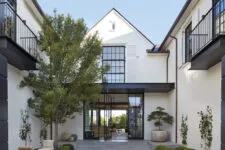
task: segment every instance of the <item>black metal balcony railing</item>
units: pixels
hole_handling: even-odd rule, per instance
[[[192,47],[192,56],[194,56],[200,52],[206,46],[220,35],[221,35],[225,34],[225,0],[220,0],[209,10],[207,14],[203,16],[202,20],[198,23],[192,31],[191,37]]]
[[[34,57],[37,58],[38,40],[37,36],[35,35],[31,29],[27,26],[25,21],[17,14],[15,8],[13,8],[13,6],[9,1],[1,0],[0,1],[0,36],[3,37],[3,36],[9,38],[16,43],[21,47],[27,52]]]

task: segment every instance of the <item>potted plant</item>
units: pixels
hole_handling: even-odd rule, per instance
[[[157,107],[155,111],[154,111],[149,115],[148,116],[148,121],[155,121],[154,124],[156,128],[157,126],[157,129],[155,130],[153,130],[151,135],[152,141],[157,142],[166,142],[168,139],[168,132],[166,131],[161,128],[164,122],[165,123],[166,123],[171,125],[173,122],[173,117],[168,114],[169,113],[164,112],[165,109],[161,107]]]
[[[44,141],[47,140],[47,130],[45,126],[41,128],[43,129],[40,130],[40,137],[41,145],[43,146]]]
[[[21,124],[19,134],[20,139],[25,142],[25,147],[20,147],[17,149],[22,150],[32,150],[32,147],[27,146],[31,143],[31,124],[29,120],[29,114],[27,110],[21,110]]]

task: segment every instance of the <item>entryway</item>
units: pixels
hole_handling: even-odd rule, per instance
[[[77,150],[151,150],[150,146],[148,142],[149,141],[137,140],[130,140],[127,142],[101,142],[93,140],[86,140],[84,141],[78,141],[77,146]]]
[[[84,139],[90,139],[103,141],[120,142],[126,142],[130,139],[144,139],[144,130],[143,111],[144,105],[143,94],[106,94],[108,93],[102,95],[102,98],[97,101],[97,102],[85,105],[84,114]]]

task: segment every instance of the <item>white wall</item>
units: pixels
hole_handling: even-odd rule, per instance
[[[25,109],[27,106],[27,102],[28,98],[33,97],[31,89],[27,88],[22,88],[24,89],[19,88],[19,84],[22,79],[25,74],[26,76],[28,72],[19,70],[14,67],[10,65],[8,65],[8,120],[9,126],[8,130],[9,140],[8,139],[9,145],[9,150],[14,150],[18,149],[19,146],[24,146],[24,142],[20,140],[19,135],[21,117],[20,113],[21,109]],[[37,34],[41,29],[40,25],[40,21],[36,18],[38,15],[40,20],[40,14],[33,15],[35,14],[29,9],[25,3],[25,0],[17,0],[17,10],[19,15],[22,19],[26,20],[26,24],[30,27],[33,32]],[[39,120],[30,113],[30,120],[32,124],[32,141],[31,145],[35,148],[41,147],[40,146],[40,137],[39,139],[41,125]],[[32,9],[36,9],[34,6]]]
[[[151,140],[151,131],[155,129],[156,129],[154,125],[154,121],[151,122],[147,121],[148,115],[153,111],[155,111],[158,106],[162,107],[166,109],[165,111],[167,112],[168,110],[169,100],[168,95],[169,97],[168,93],[145,93],[144,98],[144,139],[147,140]],[[170,127],[171,129],[170,125],[164,125],[163,128],[164,129],[169,131]]]
[[[21,117],[20,113],[21,109],[25,109],[27,106],[27,102],[28,98],[32,97],[32,93],[31,89],[27,88],[19,88],[19,84],[23,77],[26,73],[17,69],[14,67],[10,65],[8,65],[8,122],[9,126],[8,130],[9,142],[9,150],[14,150],[18,149],[19,146],[24,146],[24,142],[20,140],[19,135],[20,125],[21,121]],[[39,137],[41,124],[40,125],[40,121],[31,114],[30,114],[32,126],[32,142],[31,144],[34,148],[38,148],[40,145],[40,141]]]
[[[199,122],[199,118],[197,112],[201,111],[205,111],[207,106],[211,107],[213,111],[213,135],[212,150],[220,150],[221,118],[221,64],[219,63],[206,71],[194,71],[189,70],[191,63],[184,63],[184,31],[186,27],[192,20],[193,28],[201,18],[198,17],[206,13],[211,7],[211,0],[201,0],[195,7],[180,29],[175,35],[178,39],[178,142],[181,143],[180,131],[181,119],[182,115],[188,115],[189,120],[188,121],[189,130],[188,133],[188,146],[196,149],[201,150],[200,144],[201,142],[199,128],[198,129]],[[169,82],[175,82],[175,41],[173,40],[166,49],[170,50],[169,65]],[[169,112],[175,116],[175,90],[169,93]],[[170,131],[175,131],[174,126]],[[173,138],[173,141],[175,141],[175,134]]]
[[[100,21],[94,28],[89,31],[88,35],[91,35],[98,31],[99,36],[102,41],[103,45],[112,46],[116,45],[119,46],[125,46],[126,56],[126,83],[149,83],[166,82],[166,55],[150,55],[146,53],[146,49],[150,49],[154,46],[145,38],[122,17],[115,11],[113,9],[109,14]],[[111,30],[111,22],[115,22],[115,31]]]

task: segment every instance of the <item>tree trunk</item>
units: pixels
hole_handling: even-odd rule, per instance
[[[58,150],[58,122],[55,122],[54,135],[54,150]]]
[[[50,140],[53,140],[53,125],[52,116],[51,118],[50,131]]]

